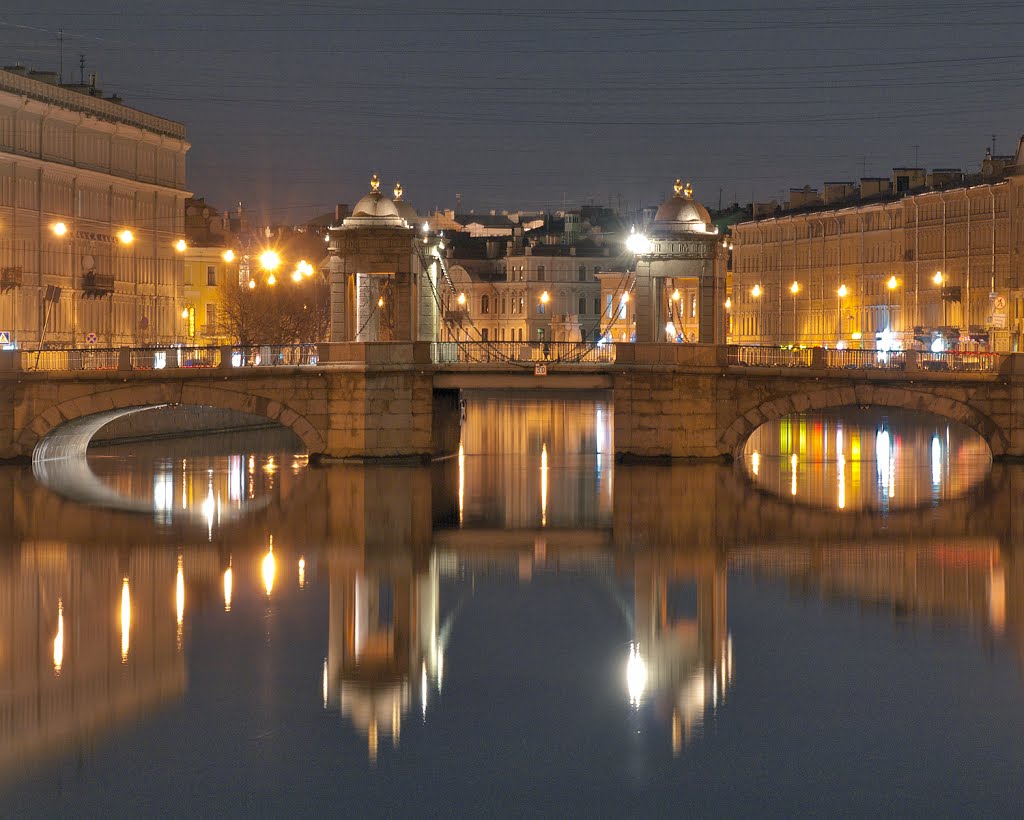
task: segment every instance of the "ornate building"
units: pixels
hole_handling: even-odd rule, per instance
[[[1021,243],[1024,238],[1024,140],[1001,178],[944,188],[936,174],[928,175],[937,190],[926,190],[923,172],[919,188],[902,191],[900,185],[844,207],[821,207],[735,225],[733,236],[732,342],[819,346],[872,346],[876,344],[988,346],[992,350],[1019,349],[1024,317],[1024,293],[1021,289]]]
[[[104,98],[94,85],[62,86],[56,74],[15,68],[0,70],[0,339],[20,347],[81,344],[116,345],[172,343],[182,337],[181,262],[174,245],[182,237],[185,192],[185,157],[189,148],[184,125],[127,107],[116,98]]]

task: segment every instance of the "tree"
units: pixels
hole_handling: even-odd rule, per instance
[[[220,332],[242,345],[266,344],[316,343],[327,340],[330,315],[330,298],[329,285],[318,272],[311,277],[304,277],[297,282],[287,275],[272,286],[263,281],[251,289],[247,283],[227,282],[220,286],[221,304],[219,314]]]

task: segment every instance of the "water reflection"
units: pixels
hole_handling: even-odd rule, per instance
[[[1024,573],[1013,548],[1024,532],[1012,511],[1024,474],[999,464],[969,495],[940,495],[941,504],[882,508],[881,497],[932,497],[933,429],[891,425],[865,433],[849,418],[821,421],[831,453],[849,455],[841,483],[837,457],[817,472],[806,465],[823,456],[812,443],[747,461],[750,473],[775,476],[783,493],[756,493],[743,469],[719,465],[635,466],[599,462],[598,442],[610,440],[608,409],[599,400],[566,404],[554,413],[564,438],[541,435],[553,411],[522,402],[502,411],[498,432],[472,402],[461,458],[422,468],[355,465],[293,470],[288,452],[248,442],[236,452],[205,456],[183,445],[168,460],[131,458],[131,478],[118,478],[111,449],[97,461],[119,491],[133,493],[163,475],[156,499],[202,498],[214,471],[214,504],[266,493],[267,503],[240,520],[214,519],[181,537],[180,521],[163,522],[61,500],[33,484],[24,470],[0,471],[0,513],[10,513],[0,569],[0,669],[0,769],[16,781],[28,761],[79,754],[101,766],[91,740],[108,732],[126,744],[142,743],[160,708],[171,710],[173,732],[193,738],[224,721],[262,721],[288,706],[295,746],[284,746],[302,772],[323,758],[347,772],[443,756],[447,765],[478,774],[480,743],[508,743],[506,736],[479,737],[478,721],[493,708],[517,716],[508,737],[538,749],[552,733],[541,704],[596,704],[581,729],[568,720],[558,725],[559,749],[617,748],[639,733],[650,760],[690,755],[711,732],[730,757],[758,726],[734,727],[768,686],[793,674],[762,649],[800,640],[771,619],[751,624],[749,610],[774,584],[836,612],[855,602],[882,650],[900,646],[899,630],[907,621],[961,626],[987,649],[1024,661]],[[961,482],[958,471],[975,457],[950,434],[939,436],[940,488]],[[237,698],[258,691],[255,713],[202,706],[194,687],[220,683]],[[475,703],[475,692],[486,689],[493,656],[518,689],[494,704]],[[950,694],[949,723],[959,720],[961,678],[936,678],[929,659],[914,673]],[[844,482],[848,515],[793,502],[821,480],[820,495],[834,500]],[[244,758],[211,758],[203,742],[190,742],[187,769],[241,766]],[[261,633],[238,665],[226,660],[234,640],[249,625]],[[576,632],[562,636],[557,600],[587,613]],[[775,711],[769,702],[753,718],[777,730],[801,704]],[[278,665],[299,671],[277,690],[261,677]],[[531,622],[551,634],[550,647],[523,643]],[[880,686],[867,669],[848,671],[867,692]],[[913,640],[942,646],[943,630],[922,630]],[[580,646],[609,663],[576,666]],[[920,468],[899,472],[913,443]],[[807,749],[844,739],[816,737],[808,727]],[[879,652],[878,664],[893,663],[899,649]],[[1011,694],[1018,705],[1024,689],[1018,675]],[[474,727],[451,735],[461,717]],[[137,724],[133,733],[116,733],[124,721]],[[358,766],[345,755],[350,745],[358,748]],[[878,505],[864,503],[866,483]],[[675,793],[671,776],[659,786]]]
[[[926,505],[934,506],[967,493],[987,475],[991,467],[991,452],[981,436],[960,424],[922,413],[893,410],[843,408],[832,411],[792,415],[763,425],[752,434],[744,450],[744,462],[755,485],[776,495],[786,495],[801,503],[841,510],[889,510]]]

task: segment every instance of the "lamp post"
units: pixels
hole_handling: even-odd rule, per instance
[[[763,333],[762,320],[762,305],[760,298],[764,292],[759,284],[755,284],[751,290],[751,294],[754,299],[758,301],[758,318],[757,329],[758,345],[762,342]]]
[[[800,290],[800,286],[798,282],[794,280],[789,289],[793,298],[793,329],[794,347],[798,342],[797,311],[797,296]]]
[[[940,296],[941,312],[941,324],[944,328],[946,324],[946,320],[945,301],[943,297],[943,287],[945,279],[942,271],[937,271],[933,278],[933,282],[940,288],[939,292]]]
[[[138,332],[141,322],[138,316],[140,298],[138,274],[137,257],[134,247],[132,247],[132,276],[134,284],[134,303],[135,307],[134,314],[135,318],[132,330],[133,344],[139,344],[140,340],[134,335]],[[129,229],[125,228],[118,233],[118,239],[121,245],[127,248],[134,245],[135,238],[133,232]]]
[[[891,302],[893,293],[898,286],[898,280],[893,274],[886,283],[887,289],[887,331],[893,332],[892,310],[892,306]]]
[[[842,343],[843,334],[842,331],[842,299],[846,297],[849,291],[845,284],[841,284],[837,291],[837,299],[838,337],[837,346]]]

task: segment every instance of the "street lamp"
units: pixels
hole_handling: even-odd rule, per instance
[[[793,297],[793,330],[794,346],[798,343],[797,310],[797,296],[800,290],[800,286],[798,282],[794,280],[790,286],[789,290]]]
[[[185,239],[178,239],[175,243],[174,247],[176,251],[180,253],[184,253],[187,249],[188,245]]]
[[[763,331],[762,322],[763,318],[762,313],[762,303],[758,300],[758,318],[757,329],[758,343],[760,344],[763,340]],[[751,291],[752,298],[759,300],[763,292],[760,284],[755,284]]]
[[[124,245],[131,245],[134,241],[134,235],[131,230],[126,228],[121,231],[118,235],[119,241]]]
[[[281,259],[278,253],[272,250],[265,250],[260,254],[259,261],[262,268],[266,271],[271,273],[281,266]]]
[[[467,300],[466,296],[464,292],[460,292],[457,297],[457,303],[461,306],[465,306]]]
[[[641,233],[636,233],[634,227],[626,242],[627,249],[632,253],[636,255],[642,255],[650,252],[651,243],[647,236]]]
[[[892,311],[891,301],[893,292],[895,291],[899,284],[899,283],[895,275],[892,275],[886,283],[887,289],[887,328],[890,332],[893,330]]]
[[[62,237],[66,235],[68,231],[67,225],[63,222],[56,222],[51,225],[51,231],[58,237]]]
[[[841,284],[837,291],[837,305],[838,309],[837,313],[838,323],[838,344],[842,344],[842,299],[848,295],[848,290],[845,284]]]
[[[943,287],[945,279],[942,271],[937,271],[933,277],[933,281],[940,289],[941,319],[941,325],[946,326],[946,320],[945,301],[943,297]]]
[[[222,258],[225,262],[229,263],[235,260],[235,252],[231,249],[226,249],[222,254]]]

